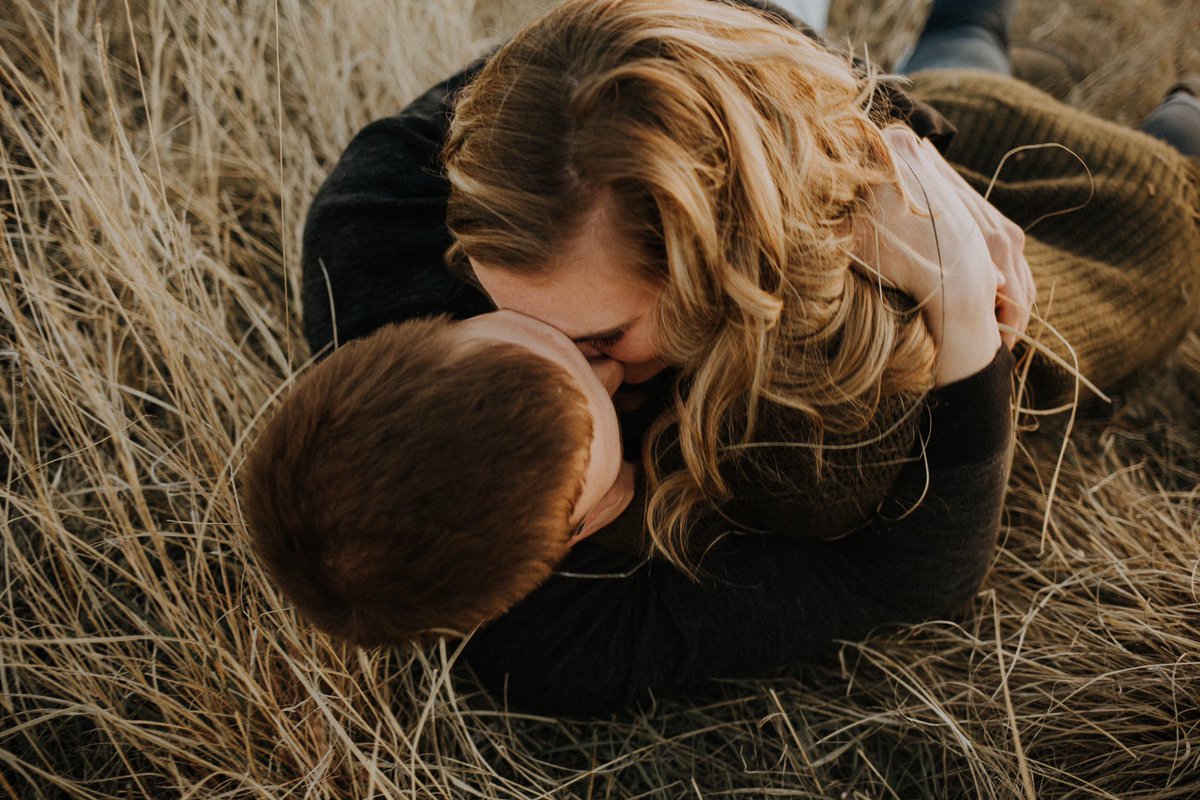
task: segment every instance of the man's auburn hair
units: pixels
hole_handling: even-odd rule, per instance
[[[565,369],[516,345],[463,340],[450,320],[439,318],[389,326],[342,347],[299,380],[259,435],[242,470],[242,506],[256,552],[285,595],[316,625],[337,638],[365,646],[420,639],[423,633],[447,629],[463,633],[500,614],[539,585],[566,553],[571,515],[581,491],[593,428],[586,400]]]

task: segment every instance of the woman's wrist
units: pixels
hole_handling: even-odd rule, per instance
[[[941,331],[933,333],[939,347],[934,376],[934,388],[939,388],[970,377],[991,364],[1001,344],[999,329],[993,316],[989,314],[985,319],[945,320]]]

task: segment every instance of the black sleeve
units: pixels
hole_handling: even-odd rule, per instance
[[[483,62],[477,63],[434,87],[395,116],[372,122],[357,134],[315,196],[308,212],[303,236],[302,291],[304,331],[312,353],[316,354],[336,339],[340,343],[365,335],[385,324],[443,312],[462,319],[494,309],[485,295],[450,273],[443,264],[443,255],[452,240],[444,222],[449,189],[439,158],[455,93],[476,73]]]
[[[932,394],[922,431],[924,457],[906,465],[877,517],[866,527],[835,541],[752,534],[719,540],[703,563],[705,578],[697,584],[662,561],[646,561],[585,541],[575,547],[553,577],[504,616],[474,634],[465,656],[486,687],[518,708],[568,715],[596,715],[686,688],[708,677],[762,677],[789,663],[812,662],[832,653],[837,640],[859,640],[881,625],[913,622],[954,613],[977,589],[988,568],[996,540],[1011,454],[1011,355],[1002,347],[989,368]]]

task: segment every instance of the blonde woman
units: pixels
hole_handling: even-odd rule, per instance
[[[1009,343],[1024,330],[1033,293],[1025,255],[1069,309],[1061,324],[1083,347],[1056,346],[1034,364],[1039,402],[1054,404],[1072,394],[1064,355],[1106,387],[1170,350],[1192,320],[1196,277],[1195,168],[1168,148],[1067,110],[1007,79],[953,72],[918,84],[954,115],[966,177],[979,190],[1032,115],[1044,133],[1096,153],[1094,187],[1061,161],[1037,162],[1050,187],[1027,177],[998,184],[997,195],[1023,223],[1078,204],[1081,184],[1100,210],[1129,209],[1142,243],[1080,243],[1072,227],[1039,222],[1047,240],[1032,240],[969,187],[918,134],[945,144],[951,128],[934,110],[868,78],[777,14],[701,0],[569,0],[519,33],[493,57],[433,89],[396,117],[373,123],[351,145],[313,203],[305,235],[305,323],[314,351],[398,319],[437,313],[471,316],[500,305],[556,325],[593,358],[619,361],[629,387],[618,393],[627,452],[644,470],[635,502],[612,526],[575,545],[556,576],[471,640],[467,657],[486,683],[520,705],[573,713],[601,711],[710,676],[749,676],[828,653],[834,640],[860,638],[879,626],[950,614],[975,592],[991,560],[1008,469],[1012,362],[996,324],[996,299]],[[1099,328],[1074,312],[1102,299],[1114,307]],[[1011,123],[1007,141],[988,142],[988,116]],[[1176,280],[1182,301],[1160,310],[1163,280]],[[1130,180],[1155,180],[1156,199],[1133,198]]]

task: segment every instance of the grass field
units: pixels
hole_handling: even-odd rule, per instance
[[[234,488],[237,469],[259,416],[308,358],[299,329],[298,254],[305,205],[353,132],[481,53],[545,3],[451,0],[0,0],[0,548],[0,793],[15,798],[65,797],[328,798],[403,797],[1195,798],[1200,795],[1200,340],[1194,332],[1177,355],[1105,414],[1078,420],[1049,419],[1023,436],[993,572],[961,623],[936,622],[843,648],[840,669],[766,682],[728,682],[658,706],[652,713],[584,723],[509,714],[454,664],[453,641],[421,652],[343,650],[296,621],[248,552]],[[1108,118],[1132,123],[1154,105],[1180,68],[1200,69],[1200,4],[1194,0],[1024,0],[1016,39],[1052,43],[1076,59],[1083,78],[1068,100]],[[913,36],[926,6],[921,0],[842,0],[833,10],[833,38],[861,44],[886,66]]]

